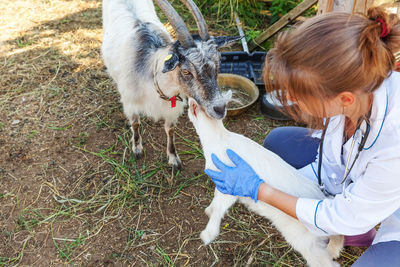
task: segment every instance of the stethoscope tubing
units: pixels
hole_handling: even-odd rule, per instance
[[[347,161],[346,160],[346,165],[343,179],[340,184],[343,184],[343,189],[342,191],[345,195],[345,189],[348,184],[344,181],[346,181],[359,156],[361,152],[364,148],[371,129],[370,125],[369,120],[371,114],[371,110],[364,121],[366,122],[366,130],[364,134],[358,147],[357,153],[350,167],[348,167],[356,138],[356,134],[360,131],[361,121],[358,122],[358,126],[353,136],[353,140]],[[326,191],[323,182],[322,184],[321,171],[322,167],[323,149],[323,145],[326,133],[330,120],[330,118],[327,118],[322,133],[319,147],[318,170],[317,175],[318,173],[318,183],[321,190],[326,195],[330,195],[330,193]]]

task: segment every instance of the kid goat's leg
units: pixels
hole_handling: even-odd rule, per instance
[[[281,233],[285,238],[287,242],[307,260],[308,266],[313,267],[333,267],[340,266],[332,260],[332,257],[327,247],[329,241],[328,237],[319,237],[312,234],[297,220],[265,203],[259,202],[256,203],[249,198],[240,198],[240,201],[248,207],[252,211],[272,221],[274,225]]]
[[[220,227],[221,221],[224,216],[226,212],[236,201],[239,197],[223,194],[216,189],[215,190],[214,197],[210,205],[206,208],[205,213],[209,216],[209,220],[207,225],[205,229],[201,232],[200,237],[206,246],[207,245],[212,242],[219,234]]]
[[[166,120],[164,125],[165,131],[167,135],[167,148],[168,164],[173,166],[172,167],[174,172],[178,172],[177,171],[182,169],[182,164],[180,159],[177,153],[176,154],[176,150],[174,142],[174,124]]]
[[[340,265],[336,262],[334,262],[332,257],[327,247],[328,245],[328,237],[319,237],[315,236],[308,231],[300,222],[296,221],[292,218],[282,218],[281,223],[284,223],[281,225],[276,225],[283,235],[288,243],[296,250],[306,259],[308,266],[313,267],[318,267],[322,266],[327,267],[339,267]]]
[[[140,116],[136,114],[133,114],[130,121],[132,134],[133,134],[131,141],[132,141],[132,150],[134,154],[135,157],[138,158],[142,156],[143,154],[142,138],[139,131],[140,125]]]
[[[344,236],[340,235],[336,235],[338,236],[330,236],[330,240],[327,249],[331,256],[335,259],[339,257],[341,252],[343,248],[344,240]]]

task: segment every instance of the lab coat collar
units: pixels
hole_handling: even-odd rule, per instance
[[[383,84],[376,90],[374,91],[373,96],[374,96],[373,101],[371,112],[370,123],[371,129],[367,140],[364,149],[369,149],[374,145],[378,138],[384,122],[388,108],[388,102],[387,81],[385,80]],[[338,164],[342,164],[341,157],[341,152],[343,144],[343,135],[345,120],[345,115],[338,115],[333,117],[332,117],[328,126],[326,134],[327,138],[325,139],[326,145],[323,146],[327,149],[324,157],[333,157]],[[366,124],[367,123],[363,122],[360,128],[362,134],[364,134],[366,128]],[[360,142],[361,138],[360,134],[357,141]],[[351,141],[351,137],[348,142]]]
[[[382,129],[387,115],[389,101],[388,88],[387,84],[388,80],[385,80],[383,84],[374,92],[374,98],[372,107],[371,112],[370,122],[371,130],[365,145],[364,150],[370,149],[375,143],[378,139],[380,135]],[[365,133],[365,122],[360,129]]]
[[[327,159],[333,157],[336,163],[340,164],[341,162],[341,151],[343,139],[343,135],[345,118],[344,115],[339,115],[332,117],[330,121],[326,132],[326,136],[325,140],[327,149],[326,151],[326,155],[323,156]]]

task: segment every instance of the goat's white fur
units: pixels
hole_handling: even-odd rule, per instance
[[[120,100],[123,105],[124,113],[131,124],[139,120],[139,115],[144,115],[157,121],[161,119],[165,120],[165,128],[167,135],[170,128],[175,125],[179,116],[183,113],[186,100],[183,102],[177,101],[175,108],[171,108],[171,103],[160,98],[156,90],[152,77],[141,77],[140,73],[135,71],[135,35],[138,28],[134,26],[138,20],[151,23],[151,27],[159,32],[165,33],[164,37],[172,39],[159,20],[156,14],[152,0],[103,0],[103,31],[104,35],[102,47],[102,54],[105,64],[110,75],[117,84],[118,90],[121,96]],[[168,48],[161,48],[149,58],[149,68],[154,69],[157,65],[158,81],[159,85],[165,95],[170,96],[174,96],[180,91],[176,77],[175,70],[166,73],[162,73],[162,69],[164,65],[164,60],[168,54]],[[170,165],[180,165],[180,160],[178,156],[170,153],[167,145],[167,152]],[[133,152],[139,156],[142,152],[142,147],[141,136],[136,146],[132,136]]]
[[[230,148],[243,158],[265,182],[284,192],[297,196],[319,199],[325,198],[317,184],[302,176],[298,171],[272,152],[246,137],[227,130],[221,120],[210,119],[202,110],[193,99],[189,99],[189,117],[194,125],[201,142],[206,163],[205,168],[217,170],[211,159],[211,153],[215,154],[219,159],[227,164],[233,165],[226,153],[226,149]],[[309,266],[315,267],[328,266],[340,266],[331,259],[338,257],[343,246],[343,236],[331,236],[328,245],[328,238],[316,236],[310,233],[302,223],[281,211],[261,201],[255,202],[250,198],[234,196],[223,194],[216,189],[211,203],[204,212],[209,216],[209,221],[206,227],[201,233],[200,237],[205,244],[212,242],[218,235],[222,218],[228,209],[238,200],[244,204],[250,210],[270,220],[285,238],[287,242],[305,258]]]

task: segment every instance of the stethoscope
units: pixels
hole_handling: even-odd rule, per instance
[[[366,124],[366,129],[364,134],[359,144],[357,153],[352,163],[349,168],[351,156],[355,145],[355,141],[358,139],[358,135],[360,132],[360,128],[362,120],[361,118],[358,122],[358,126],[354,134],[349,153],[347,158],[346,163],[344,174],[341,183],[344,186],[342,191],[345,195],[345,189],[348,184],[346,181],[359,156],[361,152],[364,148],[370,131],[370,125],[369,121],[371,113],[370,110],[365,120]],[[321,176],[321,172],[323,152],[323,145],[330,118],[327,118],[322,133],[319,148],[318,171],[318,183],[321,190],[324,194],[328,196],[332,196],[332,194],[326,191],[322,182]]]

